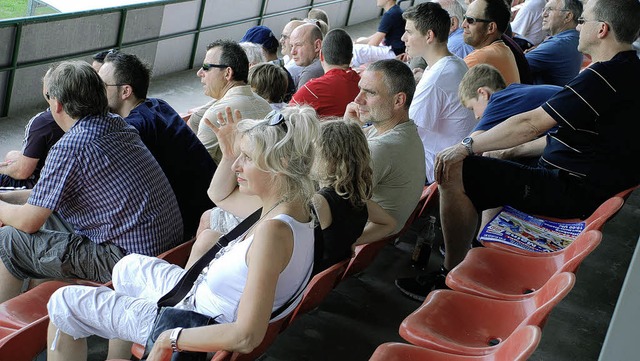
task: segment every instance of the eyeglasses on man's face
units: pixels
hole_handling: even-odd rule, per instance
[[[556,8],[550,7],[544,7],[543,12],[543,14],[548,13],[552,11],[561,11],[566,12],[571,10],[565,9]]]
[[[577,23],[580,25],[582,25],[588,22],[602,22],[606,23],[605,21],[601,20],[588,20],[583,17],[581,17],[577,19]]]
[[[223,69],[229,67],[228,65],[221,64],[203,63],[202,66],[202,70],[206,72],[213,68],[221,68]]]
[[[477,22],[481,22],[488,23],[492,22],[492,20],[484,19],[480,18],[470,17],[465,15],[462,20],[466,20],[469,25],[471,25]]]

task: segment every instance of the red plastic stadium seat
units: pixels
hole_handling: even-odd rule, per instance
[[[608,199],[597,208],[591,216],[584,220],[585,226],[583,233],[589,230],[601,230],[606,222],[610,219],[621,209],[624,204],[624,199],[617,196]],[[535,252],[518,248],[510,245],[497,242],[482,242],[483,246],[489,248],[498,249],[509,252],[536,257],[540,256],[544,257],[557,252],[544,253],[546,252]],[[540,217],[541,219],[545,219],[557,222],[573,223],[582,221],[578,219],[560,219],[548,217]],[[625,194],[625,192],[631,192],[627,191],[619,193],[620,194]]]
[[[0,355],[11,355],[10,361],[30,361],[46,348],[46,335],[49,320],[46,305],[52,293],[59,288],[69,284],[61,281],[48,281],[12,299],[0,304]]]
[[[439,361],[526,361],[530,355],[534,352],[541,338],[541,330],[536,326],[530,325],[519,329],[515,332],[503,342],[498,344],[490,354],[477,356],[457,355],[401,343],[386,343],[379,346],[370,359],[370,361],[404,361],[411,360],[416,361],[420,360]]]
[[[384,238],[378,241],[356,246],[353,256],[342,277],[344,279],[363,270],[372,263],[375,258],[382,248],[388,243],[405,233],[415,219],[421,216],[423,212],[437,200],[436,196],[438,193],[438,186],[435,182],[430,185],[424,187],[421,197],[416,207],[406,222],[403,228],[397,233]]]
[[[451,289],[480,296],[504,300],[518,300],[535,296],[553,275],[563,272],[575,272],[582,261],[599,245],[602,238],[601,231],[592,230],[582,234],[564,250],[552,253],[545,257],[532,257],[486,248],[477,248],[471,249],[463,261],[447,274],[446,283]]]
[[[430,293],[423,304],[403,321],[400,327],[400,335],[406,340],[415,345],[444,352],[463,355],[485,355],[495,352],[496,345],[507,339],[517,328],[529,325],[542,326],[553,307],[569,293],[575,282],[575,274],[565,272],[554,276],[533,297],[516,301],[506,301],[487,298],[450,290],[437,290]]]
[[[169,250],[159,255],[158,258],[163,259],[172,264],[174,264],[184,268],[188,259],[193,245],[195,241],[195,238],[192,239]]]
[[[319,273],[312,278],[307,285],[304,291],[302,299],[298,306],[292,311],[288,324],[294,321],[297,317],[318,307],[320,304],[333,289],[334,287],[341,278],[349,261],[350,260],[345,260],[334,265]]]

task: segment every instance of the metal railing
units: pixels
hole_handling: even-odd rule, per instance
[[[310,0],[308,5],[266,14],[267,0],[261,0],[259,15],[210,26],[202,26],[207,0],[201,0],[196,27],[191,30],[181,31],[165,35],[159,35],[147,39],[128,42],[124,42],[125,26],[128,12],[138,9],[155,7],[194,1],[195,0],[167,0],[144,3],[115,8],[82,11],[74,13],[51,14],[18,19],[0,20],[0,28],[15,27],[10,66],[0,67],[0,75],[8,72],[4,96],[1,102],[0,117],[6,117],[9,113],[16,72],[20,69],[38,65],[42,65],[75,58],[90,56],[104,49],[103,47],[35,60],[19,62],[22,32],[25,25],[81,18],[91,16],[116,13],[120,13],[120,17],[116,43],[111,47],[117,49],[159,42],[166,40],[190,35],[194,35],[190,56],[189,69],[193,68],[200,33],[247,23],[255,23],[262,24],[265,19],[302,11],[314,7],[323,7],[340,3],[349,3],[345,26],[349,25],[354,0],[335,0],[314,4],[314,0]]]

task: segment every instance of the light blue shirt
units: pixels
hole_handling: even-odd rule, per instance
[[[475,49],[464,42],[463,37],[463,28],[458,28],[453,32],[449,34],[447,47],[449,51],[460,58],[463,59],[470,53]]]
[[[570,29],[549,37],[533,50],[525,54],[534,80],[534,84],[547,84],[563,86],[578,75],[583,59],[583,55],[577,50],[579,38],[579,32],[574,29]]]

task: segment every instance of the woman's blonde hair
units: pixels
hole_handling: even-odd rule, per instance
[[[308,106],[290,106],[278,111],[271,112],[265,119],[255,120],[248,119],[240,121],[238,125],[239,134],[250,138],[254,147],[250,155],[256,162],[256,166],[263,171],[282,175],[275,178],[274,187],[279,190],[284,201],[301,201],[308,204],[315,191],[314,183],[310,175],[315,155],[314,146],[317,142],[319,131],[319,121],[315,110]],[[268,125],[281,119],[283,122],[273,125]]]
[[[327,184],[335,190],[337,194],[346,199],[356,206],[361,206],[371,197],[373,172],[371,166],[370,152],[366,138],[360,126],[354,122],[345,122],[341,120],[330,120],[322,122],[317,149],[318,153],[314,170],[314,175],[321,184]]]

